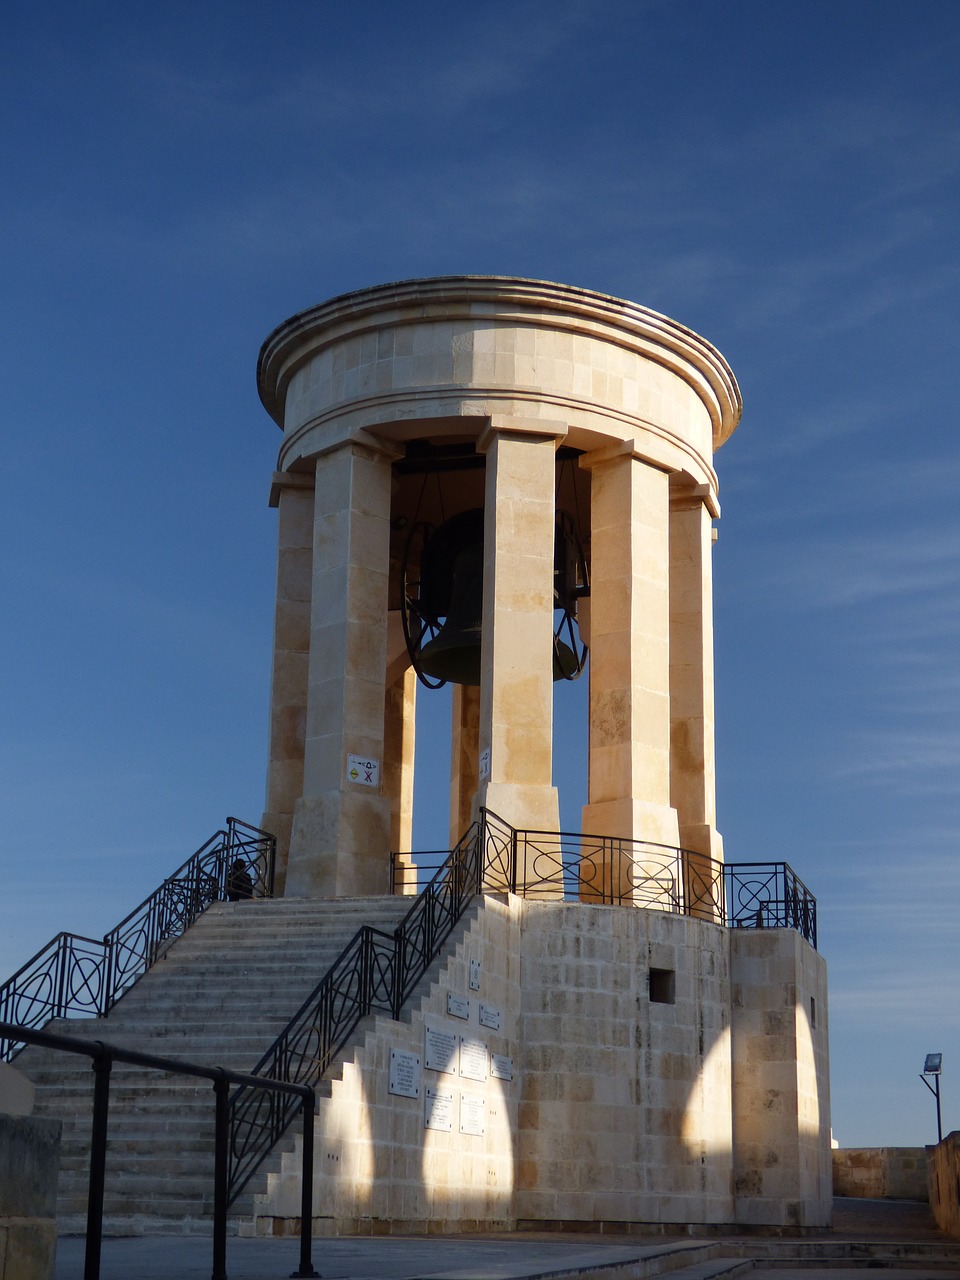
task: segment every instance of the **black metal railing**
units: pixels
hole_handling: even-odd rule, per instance
[[[224,829],[219,830],[120,923],[100,940],[65,932],[58,935],[0,987],[0,1021],[25,1027],[40,1027],[54,1017],[103,1016],[212,903],[233,896],[269,897],[273,895],[276,841],[273,836],[235,818],[228,818]],[[12,1059],[23,1044],[0,1035],[0,1061]]]
[[[447,857],[392,935],[367,926],[360,928],[275,1041],[251,1071],[253,1075],[315,1087],[364,1016],[376,1012],[399,1018],[402,1006],[434,960],[481,885],[481,827],[475,824]],[[229,1098],[230,1148],[229,1203],[233,1202],[291,1123],[297,1108],[290,1100],[242,1086]]]
[[[301,1175],[300,1263],[294,1277],[317,1277],[312,1264],[312,1202],[315,1096],[312,1087],[268,1078],[257,1078],[231,1070],[146,1054],[99,1041],[89,1042],[0,1021],[0,1035],[7,1039],[89,1057],[95,1074],[94,1081],[85,1242],[84,1280],[99,1280],[102,1244],[110,1080],[114,1062],[210,1080],[215,1094],[213,1253],[212,1280],[227,1280],[226,1264],[228,1136],[227,1109],[229,1086],[237,1083],[268,1097],[286,1096],[293,1113],[303,1112],[303,1141]]]
[[[780,862],[725,864],[724,869],[726,912],[725,921],[730,927],[749,928],[790,928],[796,930],[816,949],[817,945],[817,900],[787,863]]]
[[[699,852],[654,843],[579,833],[517,830],[490,812],[483,813],[483,855],[482,888],[489,892],[513,892],[528,898],[615,905],[630,905],[694,916],[737,928],[792,928],[817,947],[816,900],[786,862],[722,864]],[[392,889],[395,894],[414,892],[445,855],[429,852],[392,856]]]

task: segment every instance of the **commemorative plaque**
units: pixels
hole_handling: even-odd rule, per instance
[[[448,1132],[453,1132],[454,1097],[453,1093],[439,1090],[434,1090],[427,1086],[425,1092],[424,1128]]]
[[[501,1012],[499,1008],[485,1004],[481,1002],[479,1006],[479,1019],[480,1025],[494,1030],[499,1030],[501,1025]]]
[[[425,1041],[424,1064],[426,1069],[454,1075],[458,1069],[458,1038],[456,1033],[427,1025],[425,1029]]]
[[[447,998],[447,1013],[452,1016],[462,1020],[469,1020],[470,1014],[470,1000],[467,998],[448,991]]]
[[[485,1129],[485,1100],[483,1096],[462,1093],[460,1101],[460,1133],[475,1136],[483,1136]]]
[[[509,1081],[513,1080],[513,1061],[511,1057],[494,1053],[491,1057],[491,1074],[492,1078]]]
[[[479,1081],[487,1080],[488,1054],[486,1042],[467,1036],[460,1036],[459,1073],[461,1077]]]
[[[389,1094],[418,1099],[420,1092],[420,1069],[421,1061],[419,1055],[391,1048],[388,1089]]]

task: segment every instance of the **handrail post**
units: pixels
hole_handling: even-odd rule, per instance
[[[112,1054],[100,1044],[100,1053],[93,1059],[94,1087],[85,1249],[84,1280],[99,1280],[101,1255],[109,1095]]]
[[[392,1018],[399,1021],[403,1000],[403,995],[405,984],[406,932],[402,922],[394,932],[394,946],[393,987],[391,1003]]]
[[[103,965],[103,984],[100,1002],[101,1006],[98,1011],[101,1015],[106,1016],[114,1003],[113,995],[115,968],[114,957],[114,934],[106,934],[103,941],[104,950]]]
[[[215,1131],[213,1253],[212,1280],[227,1280],[226,1262],[228,1149],[229,1130],[228,1117],[228,1079],[222,1075],[213,1082],[215,1097]]]
[[[56,987],[57,991],[56,1006],[52,1016],[57,1017],[63,1017],[65,1013],[66,997],[66,981],[69,962],[69,955],[70,935],[62,934],[58,950],[57,971],[57,980]]]
[[[301,1181],[301,1210],[300,1259],[298,1269],[291,1273],[291,1277],[316,1277],[320,1274],[314,1269],[312,1261],[313,1174],[314,1170],[314,1131],[315,1097],[311,1089],[310,1094],[304,1094],[302,1100],[303,1128]]]

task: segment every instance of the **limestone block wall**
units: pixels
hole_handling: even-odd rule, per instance
[[[563,904],[525,902],[522,937],[522,1068],[517,1215],[523,1225],[533,1227],[554,1222],[732,1223],[729,1004],[729,979],[725,931],[710,923],[656,911]]]
[[[938,1227],[953,1237],[960,1238],[960,1132],[953,1131],[931,1150],[929,1169],[929,1199]]]
[[[318,1098],[315,1138],[315,1217],[317,1231],[352,1235],[375,1230],[450,1232],[512,1227],[520,1079],[518,1047],[520,899],[486,899],[473,910],[451,955],[424,979],[425,991],[400,1022],[379,1016],[345,1063],[328,1096]],[[256,1199],[257,1233],[290,1234],[298,1229],[300,1209],[300,1139],[293,1153],[284,1156],[280,1174],[270,1176],[267,1194]],[[390,1093],[391,1053],[418,1057],[418,1097]],[[458,1050],[440,1071],[427,1067],[427,1029],[436,1040],[453,1036]],[[485,1080],[463,1074],[478,1065],[468,1059],[470,1044],[487,1048]],[[493,1053],[513,1064],[513,1080],[493,1078],[489,1058]],[[427,1128],[428,1090],[443,1095],[434,1113],[437,1123],[449,1127]],[[499,1021],[499,1028],[480,1025],[481,1004],[488,1022]]]
[[[827,1225],[830,1220],[832,1189],[828,1063],[826,965],[821,957],[795,931],[781,930],[735,930],[730,933],[732,1007],[734,1162],[737,1221],[744,1224]]]
[[[0,1113],[0,1280],[53,1280],[56,1248],[56,1205],[61,1123],[57,1120]]]
[[[708,920],[628,907],[488,896],[473,907],[449,956],[433,968],[401,1022],[378,1016],[317,1105],[315,1214],[319,1232],[448,1231],[638,1224],[748,1224],[810,1226],[828,1223],[831,1201],[824,964],[791,930],[730,931]],[[300,1150],[286,1157],[257,1203],[257,1231],[267,1234],[293,1232],[298,1226]]]
[[[832,1150],[833,1194],[841,1197],[906,1199],[924,1202],[928,1200],[928,1151],[925,1147],[907,1148],[881,1147],[877,1148],[841,1148]]]

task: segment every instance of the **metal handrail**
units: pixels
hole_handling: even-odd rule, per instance
[[[317,1277],[312,1264],[312,1199],[315,1096],[312,1088],[299,1084],[144,1053],[100,1041],[89,1042],[0,1021],[0,1036],[56,1050],[89,1056],[95,1073],[85,1249],[84,1280],[99,1280],[102,1240],[110,1077],[114,1061],[169,1073],[208,1079],[214,1084],[215,1103],[213,1259],[212,1280],[227,1280],[226,1266],[228,1137],[227,1110],[229,1084],[237,1084],[271,1095],[287,1094],[300,1099],[296,1109],[303,1113],[303,1141],[301,1201],[300,1262],[295,1277]]]
[[[817,908],[816,899],[786,862],[722,863],[699,852],[657,843],[582,833],[514,829],[491,813],[484,814],[483,890],[508,891],[529,898],[643,907],[694,916],[733,928],[793,928],[817,948]],[[417,886],[416,878],[435,869],[439,853],[431,851],[391,857],[393,894],[404,893]]]
[[[726,923],[732,928],[793,928],[817,949],[817,900],[787,862],[750,862],[724,865]]]
[[[315,1087],[364,1016],[375,1011],[398,1019],[402,1007],[481,888],[482,843],[489,815],[482,811],[480,822],[473,825],[418,897],[392,935],[365,925],[356,933],[251,1072],[259,1079],[267,1077]],[[233,1203],[290,1124],[296,1111],[282,1099],[267,1099],[242,1085],[229,1098],[230,1149],[229,1203]]]
[[[152,893],[101,939],[61,932],[0,987],[0,1021],[26,1027],[40,1027],[56,1016],[106,1016],[114,1005],[213,902],[227,898],[231,891],[231,869],[239,859],[249,879],[239,883],[239,891],[261,897],[273,896],[276,837],[234,817],[228,817],[225,827],[214,834]],[[23,1045],[0,1034],[0,1061],[12,1059]]]

